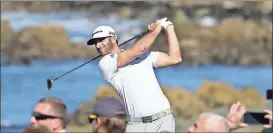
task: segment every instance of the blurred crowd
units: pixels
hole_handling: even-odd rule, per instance
[[[67,132],[66,128],[67,120],[67,109],[65,104],[60,98],[56,97],[44,97],[38,101],[35,107],[30,120],[31,124],[23,129],[23,133],[34,133],[38,132],[42,133],[55,132]],[[86,119],[88,119],[93,131],[91,132],[106,132],[110,133],[117,132],[125,132],[126,126],[130,120],[126,114],[126,112],[123,103],[119,100],[113,97],[105,97],[98,100],[95,105],[93,109],[86,113]],[[236,129],[243,128],[247,127],[248,125],[242,121],[243,117],[246,112],[245,108],[240,102],[236,102],[230,106],[229,112],[227,116],[222,116],[216,113],[208,112],[202,112],[195,122],[188,128],[188,132],[231,132]],[[260,132],[272,132],[272,110],[265,109],[266,114],[268,114],[264,117],[270,120],[270,124],[264,125],[264,129]]]

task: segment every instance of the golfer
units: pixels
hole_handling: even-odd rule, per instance
[[[99,67],[106,81],[111,84],[122,99],[129,116],[129,121],[126,127],[126,132],[175,132],[175,121],[170,108],[170,103],[162,91],[155,75],[153,68],[165,67],[177,64],[182,61],[179,44],[172,22],[165,18],[148,25],[149,33],[142,37],[130,48],[126,50],[122,50],[118,46],[117,36],[112,27],[103,25],[96,28],[93,32],[92,37],[87,43],[89,45],[95,45],[99,53],[103,56],[99,62]],[[155,51],[148,51],[163,28],[164,29],[168,40],[168,44],[169,48],[167,53]]]

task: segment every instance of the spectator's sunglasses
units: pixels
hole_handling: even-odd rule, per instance
[[[51,119],[56,119],[57,118],[62,119],[62,117],[60,117],[49,115],[44,114],[37,112],[33,112],[32,114],[33,118],[34,116],[36,120],[40,120]]]

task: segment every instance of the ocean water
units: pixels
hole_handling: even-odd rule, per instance
[[[97,60],[85,66],[54,82],[52,91],[49,92],[46,87],[46,79],[50,78],[52,79],[84,63],[87,60],[68,60],[70,61],[52,60],[44,61],[38,60],[34,60],[32,66],[1,66],[1,132],[19,132],[25,125],[29,124],[30,116],[37,100],[45,96],[57,96],[63,99],[67,105],[69,113],[72,113],[79,105],[79,104],[92,98],[97,88],[102,85],[108,85],[104,80],[97,66]],[[260,93],[265,96],[266,89],[272,88],[272,66],[241,67],[237,66],[208,65],[200,67],[179,66],[157,69],[156,74],[161,85],[165,85],[171,87],[182,87],[193,91],[201,85],[206,80],[217,81],[230,84],[237,88],[240,88],[249,86],[259,88]],[[122,31],[129,27],[134,27],[135,30],[131,30],[127,37],[123,35],[123,39],[127,39],[133,35],[130,34],[135,34],[141,30],[137,27],[147,22],[145,20],[141,21],[127,20],[117,20],[114,16],[100,19],[97,23],[90,23],[85,13],[81,13],[74,15],[70,13],[33,14],[21,12],[13,12],[9,13],[1,13],[1,19],[9,19],[12,27],[16,32],[25,27],[52,22],[63,25],[69,33],[70,39],[72,41],[86,41],[91,33],[93,31],[85,29],[93,29],[97,24],[107,23],[117,27]]]

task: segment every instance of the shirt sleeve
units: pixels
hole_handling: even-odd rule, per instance
[[[152,51],[149,56],[151,62],[153,66],[153,67],[157,68],[158,67],[156,63],[158,57],[160,53],[161,52],[156,51]]]
[[[117,65],[117,54],[109,54],[107,55],[106,55],[101,59],[99,63],[99,67],[103,75],[105,80],[108,81],[112,79],[117,71],[118,70]]]

